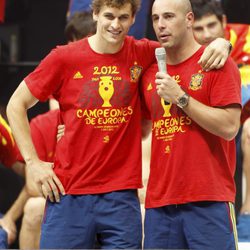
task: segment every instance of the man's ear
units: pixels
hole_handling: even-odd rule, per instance
[[[98,14],[94,12],[93,11],[92,17],[93,15],[93,20],[96,21],[98,20]]]
[[[187,26],[189,28],[193,28],[194,19],[194,15],[193,12],[189,12],[186,14]]]
[[[136,15],[134,15],[133,18],[132,25],[135,23]]]

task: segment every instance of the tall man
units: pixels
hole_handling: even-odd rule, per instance
[[[8,116],[18,145],[26,163],[28,175],[32,174],[44,196],[49,198],[41,234],[41,248],[93,248],[96,234],[99,238],[102,248],[141,248],[141,221],[140,206],[137,195],[136,189],[141,187],[141,153],[140,104],[138,92],[138,84],[141,74],[154,62],[154,51],[158,44],[147,40],[137,41],[126,35],[133,22],[140,3],[140,0],[92,0],[93,18],[97,23],[97,33],[90,37],[68,45],[59,47],[51,52],[42,62],[37,69],[24,79],[11,98],[7,110]],[[33,106],[36,102],[46,100],[51,94],[59,101],[61,112],[61,119],[65,126],[65,135],[57,145],[54,164],[49,163],[39,160],[31,140],[27,117],[27,109]],[[207,65],[217,65],[218,63],[213,64],[209,61]]]
[[[156,0],[153,5],[152,13],[153,25],[158,39],[167,52],[167,73],[159,73],[156,64],[143,75],[143,86],[147,117],[152,119],[152,144],[150,174],[146,196],[145,235],[144,248],[173,249],[231,249],[237,249],[237,242],[233,203],[235,196],[235,187],[233,178],[235,167],[235,149],[234,138],[239,128],[241,107],[240,88],[240,78],[238,70],[232,59],[228,59],[223,69],[209,72],[204,72],[197,62],[204,49],[194,39],[192,28],[194,18],[189,0]]]

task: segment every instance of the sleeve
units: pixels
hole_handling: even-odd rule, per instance
[[[58,47],[52,50],[41,62],[36,69],[27,76],[24,80],[32,94],[40,101],[46,101],[50,96],[58,91],[62,82],[62,72],[64,72],[64,61],[61,55],[63,53]]]
[[[11,130],[7,123],[2,117],[0,114],[0,161],[3,165],[7,167],[11,167],[17,160],[17,147],[13,136],[11,132]]]
[[[210,91],[210,102],[211,106],[215,106],[219,107],[226,106],[232,104],[237,104],[241,105],[241,81],[239,71],[236,65],[230,57],[222,69],[212,71],[210,77],[211,77],[210,82],[211,86]]]

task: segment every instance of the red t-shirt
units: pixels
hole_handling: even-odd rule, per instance
[[[7,123],[0,114],[0,163],[7,167],[11,167],[16,161],[17,153],[17,147],[13,136],[11,132],[11,130]]]
[[[51,94],[59,101],[62,121],[65,125],[65,135],[57,144],[55,160],[55,172],[59,178],[68,194],[86,194],[103,193],[118,190],[142,187],[141,178],[141,131],[140,124],[141,114],[138,90],[138,83],[141,75],[154,61],[154,51],[158,44],[147,40],[136,41],[131,37],[127,37],[121,50],[115,54],[99,54],[93,51],[89,45],[87,38],[53,50],[29,76],[24,79],[33,96],[42,101],[46,100]]]
[[[32,140],[34,144],[36,151],[38,155],[41,160],[49,162],[53,162],[54,160],[55,151],[57,142],[57,127],[59,123],[60,119],[60,111],[58,110],[53,110],[49,111],[44,114],[39,115],[32,119],[30,123],[30,128]],[[18,156],[18,160],[24,162],[23,158],[19,152]]]
[[[181,204],[198,201],[229,201],[233,202],[235,197],[235,186],[233,177],[235,169],[235,145],[234,140],[229,142],[208,132],[199,126],[180,109],[175,105],[165,105],[156,92],[155,79],[155,75],[158,70],[155,64],[143,75],[143,89],[145,101],[145,106],[148,112],[148,118],[152,118],[152,149],[150,175],[147,189],[146,200],[146,207],[150,208],[176,204]],[[237,67],[232,59],[228,59],[225,65],[222,69],[204,73],[197,63],[204,49],[200,48],[192,57],[181,63],[175,66],[167,65],[168,72],[182,87],[191,96],[202,103],[209,106],[224,106],[234,103],[241,104],[240,89],[240,77]]]

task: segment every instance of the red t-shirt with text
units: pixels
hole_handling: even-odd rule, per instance
[[[155,75],[158,70],[157,65],[153,65],[143,76],[143,90],[145,102],[145,114],[148,119],[152,119],[152,143],[150,176],[147,188],[146,201],[146,207],[149,208],[177,204],[181,204],[198,201],[229,201],[234,202],[235,192],[234,176],[236,159],[235,154],[235,140],[227,141],[206,131],[197,124],[178,107],[174,104],[165,104],[156,92]],[[219,106],[224,106],[235,103],[240,105],[241,101],[240,90],[240,77],[237,67],[232,59],[228,59],[223,69],[204,72],[197,63],[202,53],[204,48],[200,48],[193,56],[181,63],[175,66],[167,65],[168,74],[172,76],[188,94],[203,104],[214,107]]]
[[[65,125],[65,134],[57,145],[54,165],[54,169],[68,194],[86,194],[103,193],[117,190],[141,188],[141,131],[140,124],[141,118],[140,101],[138,91],[139,80],[144,71],[154,62],[154,51],[158,44],[147,40],[136,41],[131,37],[126,37],[123,47],[117,54],[98,54],[89,47],[88,39],[84,39],[65,46],[60,46],[53,50],[29,76],[24,79],[33,96],[44,102],[52,94],[55,99],[59,101],[62,121]]]

